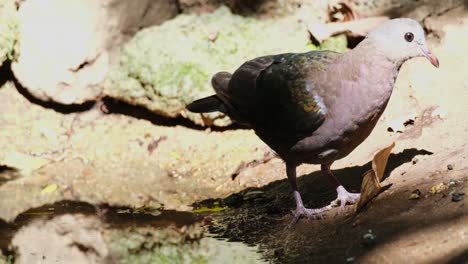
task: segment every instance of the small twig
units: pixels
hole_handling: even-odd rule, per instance
[[[264,157],[258,160],[256,159],[247,163],[243,162],[242,162],[231,176],[232,180],[234,180],[241,172],[243,170],[247,168],[252,168],[262,164],[266,163],[271,160],[275,158],[277,158],[277,154],[271,151],[267,151],[264,153]]]

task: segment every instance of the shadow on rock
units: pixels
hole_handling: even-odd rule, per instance
[[[349,228],[351,217],[342,215],[333,218],[337,211],[333,210],[326,212],[323,220],[301,219],[293,230],[288,230],[287,226],[292,219],[292,215],[288,213],[294,209],[294,202],[291,196],[291,191],[288,181],[284,179],[269,184],[260,188],[249,188],[228,197],[220,201],[221,205],[232,208],[221,213],[211,215],[213,223],[208,230],[221,238],[226,238],[232,241],[241,241],[251,245],[259,245],[267,259],[277,260],[282,263],[302,263],[318,250],[310,245],[336,246],[327,244],[326,240],[332,243],[328,236],[334,233],[339,226]],[[298,185],[306,207],[313,208],[323,207],[336,198],[336,194],[326,178],[321,176],[320,171],[316,171],[298,178]],[[346,188],[353,192],[359,192],[362,180],[361,176],[367,171],[371,169],[371,161],[363,165],[334,170],[335,174]],[[410,162],[416,155],[429,155],[433,153],[425,150],[407,149],[400,153],[390,155],[384,177],[387,178],[394,169],[405,163]],[[195,207],[210,207],[216,200],[210,199],[196,203]],[[327,252],[334,259],[340,258],[342,263],[344,259],[342,255],[333,255],[333,251],[328,248]],[[310,243],[306,252],[301,252],[301,245]],[[319,256],[316,260],[324,260],[327,256]],[[304,237],[305,232],[312,237]],[[328,230],[328,235],[321,230]],[[351,207],[347,207],[348,213]],[[316,237],[316,233],[321,235]]]
[[[132,105],[125,102],[114,99],[110,97],[103,97],[103,108],[101,108],[102,111],[109,114],[120,114],[128,116],[139,119],[143,119],[148,121],[155,125],[171,127],[180,125],[189,128],[197,130],[206,130],[208,127],[203,127],[195,124],[191,121],[187,119],[180,116],[175,118],[165,117],[157,114],[144,107],[140,106]],[[239,124],[233,124],[226,127],[222,127],[214,126],[209,128],[213,131],[223,131],[237,129],[249,129]]]
[[[66,114],[78,112],[83,112],[91,109],[95,105],[95,101],[88,101],[81,104],[63,104],[52,101],[45,101],[40,99],[36,97],[23,86],[16,78],[13,73],[11,69],[11,61],[5,61],[0,68],[0,87],[4,85],[8,81],[13,81],[17,91],[29,101],[34,104],[40,105],[45,108],[49,108],[54,110],[60,113]]]

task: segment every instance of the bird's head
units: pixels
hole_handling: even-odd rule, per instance
[[[426,57],[435,67],[439,67],[439,61],[431,52],[427,47],[424,31],[420,24],[414,20],[406,18],[400,18],[398,19],[394,19],[387,21],[369,33],[366,38],[374,43],[387,58],[398,64],[402,64],[406,60],[416,57]]]

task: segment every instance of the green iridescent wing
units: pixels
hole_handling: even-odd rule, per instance
[[[229,86],[233,107],[237,109],[243,117],[259,131],[271,136],[294,140],[310,134],[318,128],[325,120],[327,109],[322,97],[317,92],[319,88],[314,80],[314,76],[325,69],[324,68],[340,54],[329,51],[312,51],[305,53],[293,53],[262,57],[246,62],[234,73]]]

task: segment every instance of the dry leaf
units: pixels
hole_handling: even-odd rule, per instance
[[[310,33],[314,39],[321,43],[325,40],[333,36],[343,33],[347,33],[351,35],[358,36],[366,36],[368,32],[375,28],[390,18],[383,16],[379,17],[366,18],[352,21],[331,23],[326,24],[320,23],[309,25],[308,29]]]
[[[341,21],[339,22],[345,21],[349,21],[356,20],[360,17],[359,16],[351,2],[345,1],[341,1],[333,3],[333,1],[330,1],[328,8],[329,17],[330,21],[334,22]]]
[[[383,179],[385,169],[390,154],[395,145],[394,141],[391,145],[377,152],[374,156],[372,163],[372,169],[365,173],[361,187],[361,196],[357,206],[357,211],[361,210],[366,204],[374,198],[380,193],[384,190],[380,183]]]

